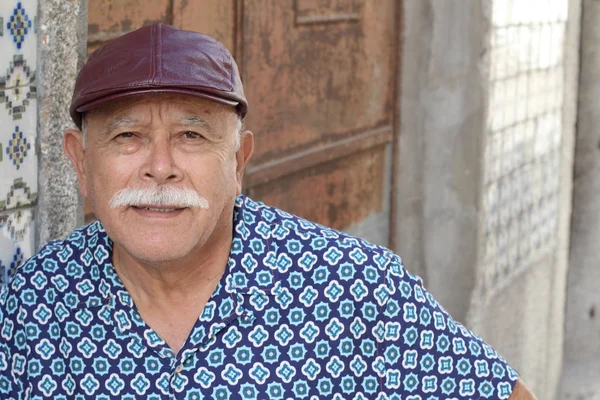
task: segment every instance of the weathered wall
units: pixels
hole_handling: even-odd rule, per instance
[[[343,230],[350,234],[364,239],[372,243],[381,245],[386,247],[390,245],[389,241],[390,237],[390,208],[391,188],[392,154],[392,149],[390,145],[386,145],[386,149],[385,157],[386,162],[385,169],[383,199],[383,211],[371,215],[358,223],[354,224]]]
[[[592,0],[584,0],[582,4],[582,12],[578,114],[578,122],[576,143],[570,261],[566,323],[565,362],[562,399],[600,399],[600,231],[600,162],[599,153],[600,145],[598,131],[600,124],[600,24],[600,2]]]
[[[62,149],[62,140],[64,129],[73,126],[68,113],[68,109],[76,76],[86,54],[87,22],[87,0],[45,0],[40,2],[39,33],[39,89],[38,102],[39,124],[39,188],[36,231],[36,242],[39,247],[50,240],[67,236],[75,227],[82,224],[83,220],[82,200],[80,198],[75,173]]]
[[[38,62],[36,33],[38,29],[37,15],[37,0],[5,0],[0,3],[0,284],[5,280],[8,274],[35,251],[34,238],[34,212],[38,189],[37,170],[38,166],[37,153],[37,110],[36,91],[39,81],[36,72]]]
[[[558,0],[529,1],[491,0],[480,2],[461,0],[444,2],[407,0],[404,4],[405,23],[401,89],[401,118],[399,186],[397,247],[408,267],[425,278],[426,285],[449,311],[496,347],[520,373],[541,399],[555,398],[561,371],[570,205],[573,134],[574,130],[579,16],[578,1]]]

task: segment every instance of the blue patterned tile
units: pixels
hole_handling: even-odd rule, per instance
[[[37,27],[37,0],[2,0],[0,3],[0,79],[8,67],[8,62],[12,61],[14,55],[21,55],[27,62],[32,71],[35,71],[37,64],[37,39],[36,35]]]
[[[14,119],[14,113],[10,113],[4,108],[0,106],[0,212],[33,204],[37,197],[37,166],[36,141],[37,113],[35,99],[31,99],[28,106],[20,112],[18,119]],[[18,100],[23,93],[17,94],[13,88],[0,93],[0,98],[10,98]]]
[[[0,90],[6,93],[0,96],[0,104],[4,104],[5,111],[15,119],[19,119],[21,114],[27,109],[32,99],[35,99],[37,91],[36,84],[36,70],[32,69],[22,54],[14,54],[8,63],[5,71],[1,70],[0,71],[4,75],[0,75]]]
[[[8,272],[30,256],[34,249],[33,210],[24,208],[34,204],[37,197],[37,158],[36,149],[37,127],[36,81],[37,55],[37,0],[1,0],[0,5],[0,283],[5,279]]]
[[[7,19],[6,27],[7,31],[7,37],[9,34],[17,49],[21,49],[28,34],[33,31],[33,23],[31,18],[23,6],[22,2],[18,2],[11,15]]]
[[[33,211],[30,209],[24,209],[5,214],[0,214],[0,285],[5,282],[8,275],[18,266],[32,255],[35,249],[34,242],[34,230]]]

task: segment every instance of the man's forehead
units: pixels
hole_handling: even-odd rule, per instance
[[[119,100],[119,101],[96,108],[86,113],[86,117],[99,116],[104,124],[109,124],[115,121],[122,121],[126,123],[138,122],[147,116],[152,107],[157,107],[168,116],[175,118],[181,122],[187,124],[199,124],[215,118],[228,118],[228,114],[235,115],[235,108],[208,100],[191,96],[168,94],[148,94],[146,95],[141,95]]]

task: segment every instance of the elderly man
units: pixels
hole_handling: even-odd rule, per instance
[[[242,128],[247,105],[237,67],[230,53],[211,37],[159,24],[140,29],[114,40],[92,54],[78,76],[70,111],[78,130],[66,130],[63,145],[77,172],[82,195],[90,200],[98,221],[77,230],[66,240],[51,242],[19,269],[0,295],[0,399],[33,398],[270,399],[533,399],[514,371],[491,347],[451,318],[393,252],[269,207],[241,195],[242,174],[253,150],[253,135]]]

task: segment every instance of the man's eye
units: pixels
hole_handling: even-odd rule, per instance
[[[118,138],[129,139],[134,137],[136,135],[132,132],[124,132],[119,134],[115,137]]]
[[[191,131],[187,131],[183,133],[183,134],[186,139],[199,139],[204,137],[198,133]]]

